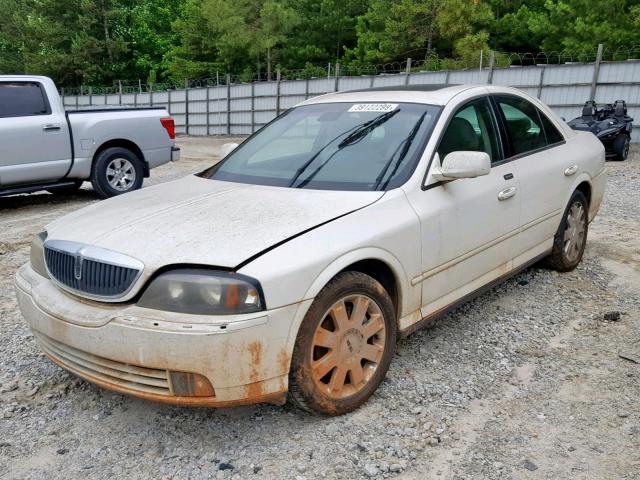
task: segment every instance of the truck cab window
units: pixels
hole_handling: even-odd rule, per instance
[[[51,113],[49,106],[42,88],[38,83],[32,82],[0,82],[0,117],[12,117],[42,115],[46,115]]]

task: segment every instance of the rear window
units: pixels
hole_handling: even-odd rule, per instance
[[[45,115],[50,113],[50,108],[41,85],[35,82],[0,82],[0,117],[13,117],[22,116]]]

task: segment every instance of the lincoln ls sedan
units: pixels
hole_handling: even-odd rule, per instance
[[[397,339],[429,323],[489,287],[540,260],[560,271],[574,270],[583,257],[589,224],[599,209],[605,186],[603,145],[590,133],[574,132],[543,103],[515,89],[493,86],[433,86],[395,87],[330,94],[310,99],[287,111],[230,152],[221,162],[195,175],[106,200],[56,220],[33,239],[30,262],[19,269],[15,282],[20,308],[42,350],[58,365],[104,388],[152,400],[181,405],[218,407],[263,402],[281,404],[288,400],[306,411],[329,415],[344,414],[362,405],[382,382],[394,355]]]

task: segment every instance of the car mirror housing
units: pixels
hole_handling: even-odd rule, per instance
[[[455,151],[446,155],[441,164],[441,167],[436,169],[433,174],[434,179],[441,181],[453,180],[463,178],[473,178],[489,174],[491,167],[491,163],[489,155],[485,152],[471,151]]]

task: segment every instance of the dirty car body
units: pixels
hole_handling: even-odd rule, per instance
[[[15,284],[21,310],[46,354],[65,369],[106,388],[158,401],[186,405],[221,406],[262,402],[283,403],[287,395],[292,359],[303,321],[322,290],[344,271],[355,271],[372,277],[393,303],[393,321],[399,335],[407,334],[476,293],[548,254],[572,193],[580,190],[588,196],[588,221],[594,219],[604,191],[604,149],[593,135],[574,132],[541,103],[514,89],[498,87],[452,86],[417,89],[393,88],[326,95],[306,101],[275,120],[210,169],[200,174],[100,202],[55,221],[33,243],[31,261],[17,272]]]

